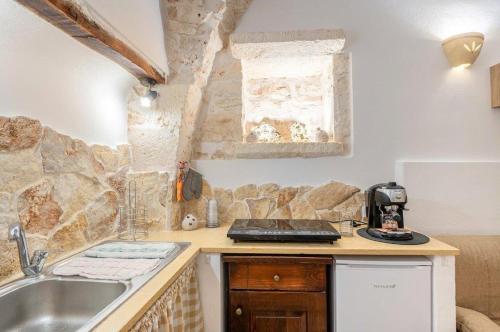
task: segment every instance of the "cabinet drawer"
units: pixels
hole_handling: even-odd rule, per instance
[[[320,257],[303,257],[257,256],[230,256],[224,258],[228,264],[229,276],[229,288],[235,290],[273,290],[296,291],[325,291],[327,280],[327,266],[331,263],[331,259]]]

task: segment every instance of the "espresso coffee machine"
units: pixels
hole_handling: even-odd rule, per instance
[[[399,185],[395,182],[389,182],[375,185],[369,188],[366,192],[366,211],[368,218],[368,227],[366,232],[373,237],[389,240],[398,240],[402,241],[409,240],[413,238],[412,232],[404,228],[404,218],[403,213],[407,199],[405,188]]]

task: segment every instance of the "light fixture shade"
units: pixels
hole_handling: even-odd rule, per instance
[[[474,32],[472,33],[467,33],[454,36],[448,38],[441,43],[445,54],[451,66],[465,68],[470,66],[475,62],[481,51],[484,41],[484,35],[481,33]]]

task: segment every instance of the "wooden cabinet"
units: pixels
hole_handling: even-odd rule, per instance
[[[328,257],[293,256],[242,256],[224,256],[227,280],[227,323],[228,331],[235,332],[326,332],[328,328],[329,296],[329,286],[328,282],[332,258]]]

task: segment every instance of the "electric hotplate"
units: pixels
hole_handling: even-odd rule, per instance
[[[337,230],[327,221],[317,220],[293,219],[236,219],[226,235],[236,242],[244,241],[255,242],[327,242],[332,243],[341,237]]]

